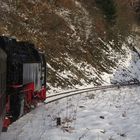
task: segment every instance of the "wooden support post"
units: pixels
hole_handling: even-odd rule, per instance
[[[59,116],[57,119],[57,126],[60,126],[61,124],[61,118]]]

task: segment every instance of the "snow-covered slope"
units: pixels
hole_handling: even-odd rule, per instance
[[[107,57],[113,61],[115,61],[116,65],[114,68],[110,69],[110,73],[104,72],[98,73],[97,69],[96,69],[87,63],[75,63],[73,59],[68,57],[67,57],[66,61],[71,65],[75,66],[76,69],[84,73],[92,82],[90,83],[83,79],[79,79],[79,82],[81,82],[83,86],[78,85],[80,84],[74,85],[73,83],[73,87],[76,88],[87,87],[94,86],[95,82],[96,81],[97,81],[103,85],[116,84],[126,84],[130,83],[139,82],[140,80],[140,52],[139,47],[138,40],[135,42],[132,41],[132,38],[128,38],[129,42],[129,44],[133,44],[134,47],[130,49],[130,47],[127,47],[128,44],[124,43],[122,48],[124,52],[123,54],[117,53],[111,48],[109,44],[104,44],[109,48],[109,52],[103,52],[105,53],[109,56]],[[75,77],[78,81],[76,74],[75,76],[70,70],[66,71],[66,70],[62,72],[57,72],[59,76],[64,77],[70,80],[71,82],[71,77]],[[47,94],[55,94],[55,92],[59,92],[62,91],[61,87],[56,87],[56,88],[49,85],[50,86],[50,90],[48,90]],[[69,85],[68,87],[63,90],[67,90],[69,89]],[[104,43],[106,42],[103,42],[101,39],[102,43]],[[96,79],[97,77],[101,79]]]
[[[7,133],[2,133],[1,140],[94,140],[139,140],[140,135],[139,130],[140,132],[140,97],[139,90],[140,92],[140,87],[127,87],[125,88],[107,90],[95,92],[85,93],[85,95],[80,95],[72,97],[53,103],[47,105],[43,105],[39,107],[16,122],[12,124]],[[62,126],[56,126],[56,118],[61,116],[62,122]]]
[[[126,83],[139,82],[140,80],[140,46],[136,43],[138,43],[138,41],[134,43],[133,46],[136,46],[134,47],[130,50],[128,49],[126,50],[126,54],[124,58],[120,58],[121,62],[120,60],[121,63],[118,63],[118,67],[114,70],[113,75],[110,80],[111,82],[111,83],[115,84],[119,83],[120,84]]]
[[[106,81],[108,84],[108,80],[103,81],[102,76],[107,73],[111,73],[113,68],[115,67],[119,60],[118,56],[123,54],[122,45],[128,36],[133,36],[132,32],[132,28],[134,20],[135,19],[131,20],[133,16],[132,12],[132,8],[130,8],[128,0],[120,1],[122,0],[106,0],[107,2],[95,0],[36,0],[0,0],[0,35],[6,35],[11,37],[15,37],[20,40],[28,40],[34,43],[36,47],[41,48],[45,51],[46,55],[46,60],[48,65],[47,72],[47,84],[50,89],[54,88],[73,88],[77,86],[85,86],[90,84],[94,85],[98,85],[102,84]],[[110,5],[107,4],[109,1]],[[113,54],[117,54],[116,56]]]

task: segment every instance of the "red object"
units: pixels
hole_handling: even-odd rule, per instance
[[[8,126],[11,124],[11,121],[9,117],[5,117],[3,121],[3,129],[2,127],[3,131],[7,131]]]
[[[42,90],[42,91],[41,95],[43,100],[47,99],[46,98],[46,90],[45,86]]]
[[[38,98],[43,101],[46,99],[46,89],[47,88],[43,87],[40,92],[37,93]]]
[[[32,107],[32,106],[36,107],[37,103],[41,101],[44,101],[46,98],[46,87],[41,87],[43,88],[39,91],[36,91],[35,93],[35,87],[34,83],[30,83],[23,86],[24,85],[15,85],[9,86],[15,89],[21,88],[20,93],[21,94],[25,95],[24,111],[24,114],[28,112],[30,112],[30,111]],[[6,131],[7,131],[8,126],[12,123],[12,119],[10,115],[11,108],[10,107],[10,95],[8,95],[7,98],[6,108],[6,112],[7,116],[4,118],[3,123],[3,130]]]
[[[34,83],[30,83],[28,84],[23,88],[22,92],[25,93],[26,97],[25,95],[26,99],[25,100],[29,103],[33,102],[32,101],[34,90],[35,88]]]

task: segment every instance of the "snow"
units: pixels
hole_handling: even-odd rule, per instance
[[[75,2],[76,6],[79,8],[80,8],[84,15],[83,20],[84,22],[85,20],[85,27],[86,41],[88,39],[91,33],[92,25],[92,20],[90,19],[91,17],[90,18],[88,11],[83,7],[85,6],[82,6],[80,2],[76,1]]]
[[[38,107],[15,122],[10,126],[7,133],[1,133],[0,140],[139,140],[140,134],[140,91],[140,87],[134,87],[116,88],[115,89],[103,90],[85,93],[84,94],[71,97],[52,103],[45,105],[44,104]],[[107,48],[108,52],[104,50],[104,53],[108,54],[111,60],[115,59],[120,57],[117,67],[112,70],[113,74],[102,73],[100,76],[104,82],[104,85],[110,84],[110,80],[113,83],[124,83],[132,81],[140,81],[140,60],[139,55],[135,52],[131,51],[127,48],[125,43],[124,45],[125,51],[128,53],[125,55],[121,55],[112,50],[110,45],[114,45],[114,41],[110,41],[109,44],[105,42],[100,38],[98,38]],[[86,40],[89,39],[91,31],[92,26],[92,20],[87,10],[76,0],[75,1],[76,7],[80,9],[83,16],[79,17],[77,16],[78,14],[74,16],[74,22],[72,18],[73,13],[71,10],[59,8],[55,11],[56,14],[63,18],[73,32],[71,37],[76,38],[78,42],[82,41],[80,37],[77,32],[77,28],[81,30],[80,25],[75,23],[81,23],[85,28],[80,34],[84,33]],[[84,73],[88,78],[93,77],[94,79],[97,75],[97,70],[85,62],[76,63],[75,60],[69,57],[68,55],[65,59],[68,63]],[[78,78],[69,70],[57,73],[62,78],[68,79],[71,77]],[[46,94],[54,94],[57,92],[65,92],[59,87],[55,88],[51,86],[51,84],[47,83],[51,90]],[[16,9],[10,7],[4,2],[0,2],[2,9],[9,12]],[[62,121],[62,125],[57,127],[56,122],[56,117],[61,117]],[[92,87],[94,84],[88,85],[84,79],[80,79],[80,82],[86,87]],[[57,71],[50,64],[46,65],[53,71]],[[27,19],[27,17],[22,13],[18,13],[22,18]],[[130,45],[133,41],[131,37],[127,40]],[[77,88],[84,88],[77,85],[73,85]],[[37,32],[32,30],[31,32]],[[70,88],[69,91],[73,91]],[[84,48],[82,51],[85,52]],[[135,45],[139,46],[140,44]]]
[[[114,46],[114,42],[113,40],[108,43],[101,39],[102,38],[98,38],[106,47],[108,49],[103,50],[103,53],[107,55],[109,59],[115,63],[116,63],[116,67],[112,68],[109,68],[110,73],[96,71],[98,70],[92,66],[92,65],[82,61],[78,61],[73,58],[67,53],[65,53],[65,57],[63,58],[65,61],[67,65],[72,66],[72,68],[70,69],[60,70],[56,71],[50,64],[47,64],[49,69],[50,68],[53,71],[57,73],[57,75],[60,79],[67,80],[71,83],[72,86],[70,86],[63,90],[66,90],[70,88],[78,88],[82,85],[87,87],[90,86],[94,86],[95,83],[93,82],[95,81],[103,85],[108,85],[111,83],[115,84],[117,83],[121,83],[136,82],[140,81],[140,76],[139,72],[140,68],[140,59],[139,61],[140,55],[137,53],[131,50],[130,49],[128,46],[137,46],[136,48],[139,53],[140,51],[140,49],[138,49],[139,45],[137,40],[134,42],[132,38],[133,37],[128,37],[122,46],[122,51],[123,49],[124,53],[116,52],[112,47],[113,44]],[[61,87],[57,87],[57,83],[55,88],[50,85],[52,84],[48,83],[47,83],[50,88],[50,91],[49,89],[48,94],[54,94],[61,91]],[[75,69],[76,70],[80,72],[84,75],[84,77],[80,77],[75,73]],[[73,83],[73,79],[79,82],[79,85],[75,85],[75,83]],[[59,61],[56,59],[52,61]],[[66,13],[63,11],[62,11],[62,12]],[[89,82],[90,80],[90,84]]]
[[[82,41],[81,36],[80,38],[79,33],[84,35],[86,40],[88,40],[92,31],[92,20],[89,13],[88,12],[84,6],[85,5],[81,5],[81,3],[76,0],[72,0],[73,4],[74,2],[77,10],[76,16],[73,12],[73,11],[66,8],[58,8],[55,10],[55,14],[56,14],[62,18],[66,22],[69,27],[73,32],[73,35],[72,33],[71,37],[76,39],[78,43],[79,42]],[[82,24],[84,27],[84,31],[81,27]],[[77,30],[80,30],[80,32],[77,32]],[[81,15],[83,16],[80,16]]]
[[[0,140],[94,140],[135,140],[139,140],[140,132],[139,134],[140,128],[140,97],[139,90],[140,92],[140,87],[133,87],[117,88],[106,90],[97,91],[87,93],[80,95],[75,96],[52,103],[46,105],[42,105],[28,114],[24,116],[16,122],[11,125],[7,133],[2,133]],[[56,118],[60,116],[63,122],[61,126],[56,126]]]
[[[117,83],[126,83],[131,81],[132,82],[140,81],[140,75],[139,77],[140,69],[140,60],[139,56],[136,52],[130,51],[129,51],[124,62],[122,62],[114,72],[114,75],[112,79],[111,80],[112,82]]]
[[[125,140],[139,140],[140,134],[139,135],[140,127],[140,92],[139,94],[140,88],[139,86],[132,86],[130,87],[116,88],[97,91],[85,93],[80,95],[73,96],[56,102],[40,106],[28,114],[24,116],[10,126],[7,133],[2,133],[0,139],[1,140],[64,140]],[[137,78],[139,81],[139,73],[140,63],[139,56],[136,52],[128,51],[125,58],[121,60],[116,71],[114,70],[114,76],[104,73],[101,75],[107,82],[108,85],[110,76],[112,76],[111,80],[115,80],[118,82],[123,82],[130,81],[130,79]],[[85,63],[85,66],[83,70],[93,72],[95,73],[95,69],[91,70],[89,65]],[[60,117],[62,121],[62,125],[57,127],[56,122],[56,118]],[[64,73],[60,73],[60,75],[66,74],[67,75],[71,75],[70,71]],[[75,66],[80,69],[82,63],[80,63]],[[74,61],[72,59],[67,61],[71,62],[74,66]],[[87,85],[88,88],[92,85]],[[77,86],[77,88],[83,88],[78,86]],[[58,90],[61,91],[61,89]]]
[[[131,86],[129,87],[116,87],[116,88],[90,92],[66,98],[56,102],[44,105],[43,104],[31,112],[27,114],[12,124],[9,128],[7,133],[1,133],[0,140],[139,140],[140,134],[140,95],[140,86]],[[113,69],[113,74],[102,73],[100,76],[103,80],[105,85],[110,84],[110,81],[115,83],[119,83],[136,82],[140,81],[139,70],[140,72],[140,61],[139,54],[127,48],[124,43],[125,52],[126,51],[126,55],[120,55],[120,60],[118,61],[117,68]],[[79,70],[84,71],[87,77],[92,75],[96,75],[96,70],[90,65],[86,63],[76,63],[72,58],[68,57],[65,60],[71,65],[75,66]],[[64,78],[68,78],[73,75],[70,70],[57,73]],[[48,94],[55,94],[55,92],[65,92],[60,88],[53,88],[52,86],[52,90]],[[62,125],[57,127],[56,122],[56,118],[60,117],[62,121]],[[93,85],[88,85],[82,78],[81,81],[85,87],[92,87]],[[55,71],[51,65],[47,64],[49,68]],[[77,85],[75,84],[75,88],[84,88]],[[115,52],[112,52],[111,56]],[[69,89],[70,91],[74,89]],[[139,49],[136,50],[139,52]],[[51,85],[47,84],[51,87]]]
[[[67,54],[64,55],[68,56],[64,58],[65,60],[69,65],[74,67],[78,70],[82,72],[86,77],[92,80],[92,79],[96,79],[96,77],[100,76],[102,83],[102,85],[108,85],[111,83],[115,84],[118,83],[123,83],[136,82],[140,81],[140,73],[139,75],[140,67],[140,61],[138,53],[135,52],[129,49],[126,45],[127,44],[123,44],[123,50],[127,53],[125,54],[126,55],[117,53],[112,50],[110,45],[108,44],[107,46],[109,50],[109,52],[103,52],[109,54],[110,59],[118,59],[117,65],[116,67],[112,69],[112,72],[108,74],[108,73],[103,72],[99,75],[97,71],[92,65],[87,63],[88,62],[77,62]],[[74,85],[73,83],[73,87],[77,88],[90,87],[95,85],[93,83],[89,84],[88,82],[83,79],[78,79],[77,75],[75,75],[72,71],[68,70],[65,70],[61,72],[57,72],[57,76],[62,77],[60,78],[68,79],[70,82],[72,79],[73,78],[80,81],[81,82],[83,86],[82,87],[79,85]],[[49,94],[54,94],[59,92],[63,92],[69,89],[70,87],[67,88],[62,90],[61,87],[52,87],[50,83],[47,83],[50,88],[50,90],[46,93]],[[53,67],[48,64],[47,64],[49,68],[56,72],[56,71]],[[128,38],[129,43],[131,44],[132,42],[130,38]],[[102,41],[102,43],[106,43],[102,40],[100,39],[98,39]],[[113,41],[109,43],[113,45]],[[140,52],[138,48],[137,47],[137,51]]]

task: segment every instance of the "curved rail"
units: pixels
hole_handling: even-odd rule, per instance
[[[62,99],[72,96],[80,94],[87,92],[89,92],[94,91],[107,89],[118,88],[130,86],[140,86],[140,83],[132,83],[130,84],[126,84],[118,85],[114,85],[100,86],[87,88],[79,89],[74,90],[61,93],[60,93],[53,95],[48,96],[45,102],[45,104],[51,103],[59,100]]]

